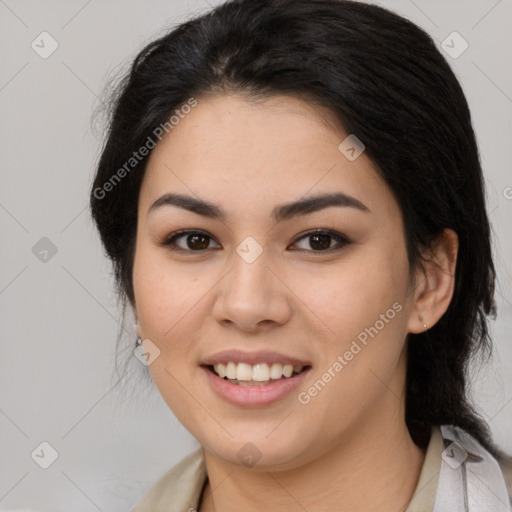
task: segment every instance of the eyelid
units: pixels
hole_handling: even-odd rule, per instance
[[[198,251],[193,251],[188,249],[184,249],[180,247],[176,247],[174,243],[175,240],[182,237],[186,235],[195,235],[197,234],[202,235],[212,240],[215,240],[214,237],[207,232],[199,229],[182,229],[184,230],[179,230],[172,233],[168,236],[161,242],[158,245],[165,247],[169,249],[173,244],[172,250],[179,252],[193,253],[200,254],[205,252],[209,249]]]
[[[300,240],[316,234],[323,235],[327,235],[333,238],[339,240],[337,244],[327,249],[319,251],[309,250],[304,250],[309,253],[321,255],[326,254],[340,250],[345,246],[351,244],[352,242],[347,236],[337,231],[331,229],[323,228],[315,228],[307,231],[298,235],[292,245],[297,243]]]
[[[336,245],[327,249],[318,251],[301,249],[293,249],[319,255],[334,252],[341,249],[345,246],[351,244],[352,242],[347,236],[335,230],[324,228],[316,228],[314,229],[308,230],[298,235],[292,244],[293,245],[304,238],[317,234],[330,236],[339,241]],[[176,252],[184,252],[190,254],[203,254],[212,249],[205,249],[196,251],[174,246],[175,247],[170,248],[174,243],[175,240],[186,235],[193,235],[197,234],[202,235],[216,242],[214,237],[207,232],[200,229],[183,229],[172,233],[158,244]],[[216,247],[214,250],[218,250]]]

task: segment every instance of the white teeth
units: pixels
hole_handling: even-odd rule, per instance
[[[226,376],[226,372],[225,365],[223,364],[218,364],[216,370],[219,376],[223,378]]]
[[[283,365],[278,363],[274,363],[270,365],[266,363],[261,363],[254,365],[250,365],[246,363],[235,363],[231,361],[226,364],[219,363],[213,366],[215,372],[222,378],[226,377],[231,380],[247,382],[251,381],[256,382],[267,382],[272,379],[273,380],[281,379],[283,377],[288,378],[295,374],[300,373],[304,367],[299,365],[297,367],[290,364]]]
[[[293,366],[291,365],[284,365],[283,368],[283,375],[286,377],[291,377],[291,376],[293,373]]]
[[[226,365],[225,369],[226,377],[229,379],[236,379],[237,377],[237,366],[234,362],[230,362]],[[216,366],[215,368],[216,364],[214,367],[215,371],[217,371]]]
[[[237,365],[236,378],[237,380],[242,381],[247,381],[252,380],[252,376],[253,372],[251,365],[244,363],[240,363]]]
[[[258,364],[253,366],[252,371],[252,380],[260,382],[268,381],[270,378],[270,371],[268,365],[265,363],[261,363],[263,364]]]
[[[283,367],[282,365],[278,363],[274,363],[271,367],[270,372],[270,378],[273,379],[279,379],[282,377],[282,373]]]

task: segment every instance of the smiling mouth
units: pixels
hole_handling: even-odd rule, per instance
[[[246,386],[265,386],[282,380],[286,380],[294,377],[310,369],[310,365],[302,366],[295,366],[288,364],[283,365],[278,363],[269,364],[263,363],[252,365],[245,363],[235,363],[230,361],[225,364],[218,364],[205,366],[208,370],[218,377],[235,385]]]

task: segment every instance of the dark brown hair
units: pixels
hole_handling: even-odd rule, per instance
[[[445,315],[425,333],[408,336],[408,366],[406,386],[406,423],[416,444],[426,446],[432,425],[450,424],[459,426],[477,438],[490,452],[497,454],[485,422],[472,408],[467,389],[468,365],[473,355],[492,353],[486,316],[495,315],[494,302],[495,273],[491,251],[490,228],[486,210],[482,172],[468,105],[458,80],[430,37],[416,25],[384,8],[348,0],[239,0],[226,2],[207,14],[189,20],[145,47],[137,56],[112,101],[109,130],[90,194],[91,211],[106,251],[112,261],[120,294],[133,303],[132,271],[136,232],[138,197],[148,155],[104,193],[105,185],[168,118],[191,98],[237,91],[254,98],[283,94],[295,95],[329,108],[347,132],[355,134],[367,146],[365,150],[392,191],[402,211],[411,274],[421,263],[420,249],[430,246],[444,228],[452,228],[460,237],[453,298]]]

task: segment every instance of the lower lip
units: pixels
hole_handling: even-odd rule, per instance
[[[310,368],[290,378],[282,378],[265,385],[251,385],[247,386],[243,385],[233,384],[215,374],[206,367],[202,367],[215,393],[223,399],[232,404],[243,407],[256,407],[269,405],[276,402],[289,394],[300,385]]]

